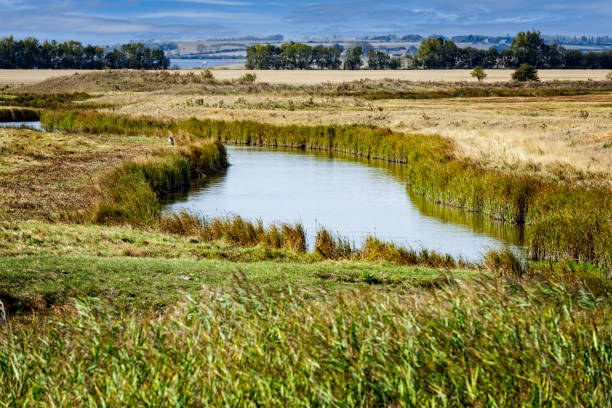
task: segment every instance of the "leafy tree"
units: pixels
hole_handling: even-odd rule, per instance
[[[477,78],[478,81],[481,82],[487,77],[487,74],[485,73],[483,68],[479,66],[476,66],[471,73],[471,76]]]
[[[306,44],[296,43],[286,43],[281,45],[280,49],[281,53],[283,67],[287,69],[306,69],[310,68],[312,57],[312,47]]]
[[[520,82],[529,81],[539,81],[538,74],[536,68],[528,64],[522,64],[512,75],[512,79],[516,81],[522,81]]]
[[[545,66],[545,60],[542,56],[547,53],[549,48],[541,37],[540,32],[532,31],[534,32],[529,31],[525,32],[519,32],[512,42],[510,48],[510,50],[516,58],[517,64],[528,64],[537,67]]]
[[[344,64],[344,70],[359,70],[362,65],[362,58],[361,60],[362,52],[362,48],[359,46],[347,49]]]
[[[436,38],[431,37],[422,40],[419,48],[416,57],[422,67],[432,69],[441,69],[455,68],[459,54],[459,50],[455,43],[449,40],[446,40],[440,37]]]

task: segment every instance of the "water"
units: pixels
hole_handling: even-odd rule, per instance
[[[185,210],[211,218],[235,215],[251,220],[262,219],[265,224],[287,222],[301,222],[306,230],[309,249],[313,248],[317,230],[323,226],[359,245],[368,234],[409,247],[433,249],[472,261],[479,260],[488,249],[509,245],[519,248],[523,236],[518,228],[491,221],[485,217],[428,203],[411,196],[400,176],[401,166],[375,161],[358,160],[344,156],[332,156],[327,153],[302,152],[290,150],[227,146],[231,165],[225,174],[208,178],[205,184],[185,193],[176,194],[163,203],[165,213]]]
[[[36,129],[38,130],[42,130],[42,129],[40,121],[26,121],[22,122],[0,122],[0,128],[19,128],[23,126]]]
[[[246,59],[170,59],[170,67],[173,67],[177,66],[181,69],[186,69],[201,68],[205,69],[234,64],[245,64]]]

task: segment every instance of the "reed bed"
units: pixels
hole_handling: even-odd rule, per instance
[[[350,260],[372,262],[385,262],[400,265],[418,265],[436,268],[454,269],[458,267],[465,268],[475,267],[461,259],[454,259],[451,255],[447,254],[443,255],[431,250],[423,249],[419,251],[411,248],[405,248],[389,242],[382,241],[373,236],[367,236],[361,249],[352,245],[348,240],[333,235],[326,228],[321,228],[317,234],[314,251],[314,253],[325,259],[344,260]]]
[[[185,212],[181,212],[161,218],[160,227],[163,232],[189,236],[195,236],[207,241],[225,240],[232,244],[243,246],[253,246],[262,245],[269,248],[278,249],[285,249],[293,252],[302,253],[306,252],[306,241],[305,232],[301,224],[283,224],[279,226],[273,225],[265,228],[262,221],[252,222],[246,221],[240,217],[207,219],[198,217]]]
[[[604,407],[612,405],[612,304],[609,297],[598,298],[588,291],[574,293],[557,286],[506,285],[498,281],[463,282],[448,280],[439,289],[427,290],[420,288],[389,292],[375,288],[338,292],[312,292],[291,288],[269,291],[238,278],[233,288],[205,289],[196,297],[189,297],[180,305],[160,316],[118,312],[91,301],[76,302],[74,314],[21,324],[12,322],[0,332],[0,406],[265,406],[276,407],[339,406],[350,407],[397,406],[523,406],[527,407],[558,406]]]
[[[36,110],[31,109],[19,108],[0,108],[0,122],[9,122],[32,121],[36,121],[40,119],[40,112]]]
[[[175,153],[162,152],[151,158],[141,162],[127,162],[103,176],[100,182],[101,196],[94,208],[91,220],[96,223],[113,225],[128,224],[143,226],[152,226],[158,224],[161,216],[161,207],[159,198],[169,193],[178,191],[189,186],[193,180],[217,173],[228,166],[226,151],[221,142],[208,141],[180,149]]]
[[[150,118],[135,118],[97,113],[56,111],[44,113],[42,119],[46,127],[77,132],[140,134],[159,136],[174,133],[186,133],[196,138],[213,138],[224,142],[262,146],[278,146],[341,152],[373,159],[385,160],[405,164],[405,177],[414,192],[432,201],[475,212],[480,212],[501,221],[529,225],[527,237],[533,259],[576,260],[612,268],[612,192],[605,188],[591,188],[554,184],[533,176],[509,173],[487,169],[469,160],[455,157],[452,141],[439,136],[397,133],[389,130],[359,126],[280,126],[250,121],[223,121],[190,119],[181,121],[160,121]]]

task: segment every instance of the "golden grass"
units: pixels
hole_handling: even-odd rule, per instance
[[[164,140],[155,138],[67,135],[56,133],[48,133],[17,129],[0,129],[0,218],[17,219],[39,219],[56,220],[69,217],[71,212],[84,209],[90,205],[95,196],[95,180],[98,175],[124,161],[135,157],[142,156],[163,145]]]
[[[0,84],[9,84],[13,85],[20,84],[31,84],[43,81],[44,80],[61,76],[72,75],[76,73],[84,73],[89,71],[87,70],[51,70],[17,69],[0,69]]]
[[[318,84],[327,82],[338,83],[365,79],[374,80],[380,80],[389,78],[412,81],[432,81],[453,82],[464,81],[478,83],[476,79],[471,76],[471,70],[372,70],[349,71],[341,70],[287,70],[283,71],[265,70],[235,70],[212,70],[214,77],[221,80],[230,79],[236,79],[249,72],[257,74],[257,82],[264,82],[282,84]],[[609,70],[538,70],[541,81],[566,80],[604,80]],[[491,69],[485,71],[488,75],[485,82],[504,82],[510,80],[513,70]]]
[[[471,70],[423,70],[371,71],[367,70],[355,71],[336,70],[338,71],[322,70],[265,71],[259,70],[253,71],[241,69],[211,69],[215,78],[222,80],[231,80],[240,78],[246,73],[256,73],[258,82],[264,82],[278,84],[318,84],[327,82],[338,83],[363,79],[378,80],[388,78],[413,81],[434,81],[455,82],[459,81],[476,82],[478,81],[470,75]],[[88,70],[0,70],[0,84],[33,84],[51,78],[79,73],[92,72]],[[539,74],[541,81],[566,80],[604,80],[609,70],[540,70]],[[512,70],[484,70],[488,75],[484,82],[491,82],[510,81]],[[190,73],[194,70],[181,70],[172,72]]]
[[[145,115],[172,118],[185,118],[192,117],[227,120],[254,120],[282,125],[291,124],[367,124],[412,133],[439,134],[455,140],[458,153],[492,168],[524,171],[558,179],[571,179],[577,182],[598,180],[608,184],[612,182],[612,160],[608,160],[612,151],[607,145],[612,139],[612,94],[532,98],[461,98],[426,100],[391,100],[369,101],[346,96],[270,95],[208,95],[204,94],[172,95],[153,93],[114,93],[97,99],[97,103],[121,106],[108,111],[138,116]]]

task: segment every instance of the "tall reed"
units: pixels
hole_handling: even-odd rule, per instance
[[[169,193],[177,191],[186,187],[195,179],[217,173],[228,166],[226,151],[221,143],[213,141],[208,141],[183,148],[174,153],[159,153],[153,157],[141,162],[128,162],[104,175],[100,180],[101,196],[93,210],[92,221],[97,223],[110,224],[155,225],[160,221],[161,209],[159,198]]]
[[[287,250],[300,253],[306,252],[306,241],[305,232],[301,224],[290,225],[282,224],[279,229],[275,224],[265,228],[262,221],[252,222],[246,221],[240,217],[207,219],[195,216],[186,212],[182,212],[161,218],[160,228],[165,232],[189,236],[196,236],[207,241],[225,240],[232,244],[243,246],[250,246],[263,245],[270,248]]]
[[[370,288],[334,293],[292,288],[268,290],[241,281],[232,288],[207,289],[160,316],[118,312],[84,300],[75,304],[75,315],[22,324],[12,323],[0,333],[0,406],[260,406],[283,407],[332,406],[361,407],[463,407],[467,406],[528,407],[557,406],[606,407],[612,405],[612,305],[609,297],[598,298],[586,290],[576,295],[558,286],[508,286],[498,281],[483,281],[469,283],[452,281],[438,290],[387,291]]]

